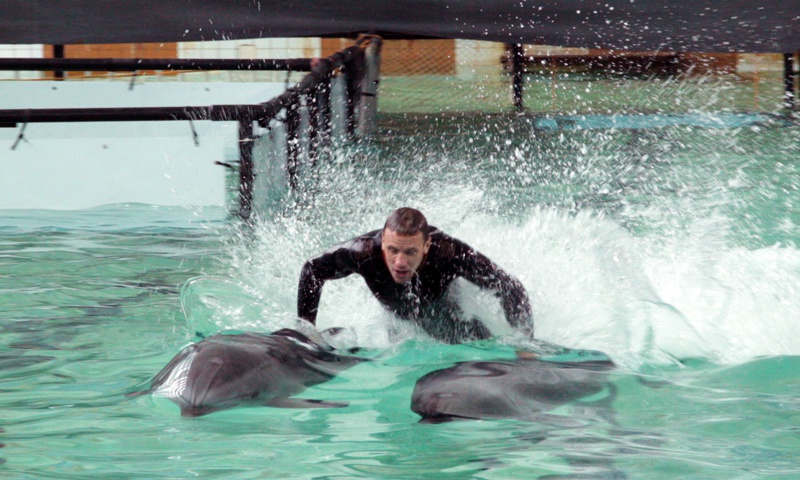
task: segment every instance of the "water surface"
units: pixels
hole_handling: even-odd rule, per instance
[[[385,135],[383,141],[342,152],[304,181],[301,192],[263,213],[253,228],[242,228],[222,210],[115,205],[73,212],[0,211],[0,459],[3,478],[539,478],[795,478],[800,467],[800,322],[800,253],[798,249],[798,126],[772,118],[726,129],[673,124],[649,129],[551,129],[525,119],[491,119],[450,124],[438,134],[412,137]],[[584,403],[567,404],[551,412],[564,422],[506,420],[420,424],[408,405],[415,380],[426,373],[465,360],[513,359],[516,350],[543,348],[510,334],[492,297],[463,286],[464,302],[498,332],[497,339],[456,346],[438,344],[384,313],[358,277],[326,284],[318,327],[346,326],[345,346],[358,345],[373,359],[300,396],[350,402],[348,408],[308,410],[241,408],[194,419],[181,418],[177,406],[161,398],[123,396],[144,383],[199,332],[208,334],[223,328],[268,332],[294,322],[297,278],[303,261],[334,243],[380,226],[388,213],[402,204],[421,208],[433,224],[471,244],[520,278],[531,296],[538,338],[555,346],[603,351],[619,365],[603,394],[602,413]]]

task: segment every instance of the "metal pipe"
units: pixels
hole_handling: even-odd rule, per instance
[[[324,151],[328,151],[332,145],[332,118],[331,95],[332,82],[330,75],[322,80],[318,86],[317,102],[319,105],[319,116],[320,114],[319,126],[321,137],[319,143],[319,147]]]
[[[512,72],[513,76],[512,83],[514,107],[520,111],[524,109],[523,96],[523,84],[525,69],[525,63],[523,47],[521,44],[516,43],[511,46],[512,60]]]
[[[65,54],[64,45],[53,45],[53,57],[56,59],[63,59]],[[65,76],[63,70],[54,70],[54,76],[56,80],[63,80]]]
[[[348,64],[347,70],[344,74],[345,84],[345,123],[344,121],[346,139],[351,140],[355,138],[356,132],[356,125],[357,105],[360,100],[360,83],[358,80],[358,73],[357,68],[353,63]]]
[[[376,131],[377,127],[378,92],[380,77],[380,54],[382,43],[382,39],[377,36],[364,36],[363,39],[367,44],[365,49],[364,62],[364,66],[360,81],[360,92],[358,122],[358,135],[362,138],[369,138]]]
[[[320,149],[320,142],[321,134],[319,130],[320,119],[319,94],[320,84],[317,84],[311,94],[305,96],[305,101],[308,111],[308,133],[309,137],[308,146],[308,155],[312,167],[316,166]]]
[[[0,58],[0,70],[7,71],[126,71],[149,70],[252,70],[279,71],[310,71],[312,60],[308,58],[288,59],[130,59],[108,58],[103,59],[81,58]]]
[[[617,54],[546,55],[523,56],[522,60],[523,64],[530,64],[542,67],[550,67],[557,66],[561,67],[580,66],[602,69],[608,69],[620,71],[633,68],[637,68],[642,71],[660,68],[679,69],[682,65],[683,55],[678,53],[621,53]]]
[[[78,59],[57,59],[67,63],[55,65],[54,59],[15,59],[15,70],[25,61],[32,61],[27,68],[37,67],[46,70],[57,68],[63,69],[88,70],[96,68],[102,71],[114,70],[167,69],[189,69],[204,66],[210,69],[240,68],[236,65],[258,65],[268,70],[276,66],[307,66],[310,72],[292,88],[266,102],[255,105],[226,105],[171,107],[110,108],[44,109],[22,109],[0,110],[0,126],[5,127],[23,123],[23,127],[29,123],[63,122],[124,121],[164,121],[187,120],[239,121],[240,171],[240,202],[239,217],[249,221],[252,211],[253,189],[254,181],[252,125],[257,120],[264,128],[282,109],[287,108],[287,137],[289,141],[289,156],[287,167],[290,185],[294,188],[298,185],[296,176],[299,158],[299,101],[302,96],[315,95],[319,86],[323,86],[323,98],[329,102],[330,90],[330,77],[335,70],[346,65],[349,73],[356,78],[363,60],[363,52],[357,44],[324,59],[301,59],[298,64],[290,60],[229,61],[225,60],[184,60],[182,64],[173,60],[142,61],[134,60],[135,66],[129,61],[100,62],[91,66]],[[330,106],[326,104],[322,113],[323,123],[330,123]],[[358,80],[354,79],[352,87],[358,89]],[[352,113],[352,102],[348,102]],[[329,132],[330,128],[322,125]]]
[[[0,125],[9,125],[19,123],[114,121],[208,120],[221,121],[237,120],[245,117],[258,120],[263,127],[282,109],[297,101],[298,96],[311,93],[315,86],[329,76],[331,72],[360,55],[360,47],[352,46],[327,58],[314,61],[310,72],[293,88],[264,103],[255,105],[225,105],[174,107],[89,108],[63,109],[20,109],[0,110]],[[312,59],[302,59],[311,67]],[[277,62],[280,60],[267,60],[264,62]]]
[[[316,86],[332,74],[336,69],[341,67],[350,62],[361,54],[360,48],[356,46],[352,46],[327,58],[318,59],[314,59],[310,73],[306,75],[292,88],[288,89],[282,94],[261,105],[275,112],[272,115],[258,118],[261,126],[266,128],[270,119],[276,115],[281,109],[289,106],[296,102],[300,96],[304,95],[311,94]]]
[[[287,172],[289,184],[293,190],[297,188],[298,184],[297,174],[299,163],[300,141],[299,137],[300,129],[300,105],[297,103],[287,108],[286,113],[286,123],[287,159]]]
[[[278,113],[275,106],[266,103],[254,105],[226,105],[171,107],[92,108],[58,109],[20,109],[0,110],[0,124],[64,122],[153,121],[196,120],[229,121],[247,117],[252,118],[271,117]]]
[[[795,108],[795,83],[794,60],[794,54],[790,53],[783,53],[784,63],[784,107],[791,110]]]
[[[253,136],[253,122],[252,118],[247,117],[238,119],[239,161],[239,209],[238,216],[244,220],[249,220],[252,212],[252,206],[254,182],[253,145],[254,141]]]

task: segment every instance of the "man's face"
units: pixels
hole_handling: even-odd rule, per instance
[[[412,277],[421,264],[430,247],[430,237],[426,242],[423,238],[423,234],[419,232],[414,236],[400,235],[389,229],[384,229],[382,241],[382,249],[385,262],[394,281],[399,284],[408,282]]]

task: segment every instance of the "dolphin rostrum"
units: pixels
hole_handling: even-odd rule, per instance
[[[151,380],[149,389],[127,394],[133,396],[150,393],[168,398],[181,407],[181,416],[198,416],[242,405],[261,405],[289,408],[320,408],[343,407],[347,404],[317,400],[289,398],[309,387],[329,380],[339,373],[367,359],[337,354],[295,330],[281,329],[269,335],[251,333],[217,334],[184,348]]]
[[[605,372],[614,368],[613,362],[603,355],[601,359],[581,362],[552,362],[540,360],[531,354],[523,355],[515,360],[461,362],[452,367],[431,372],[418,380],[412,395],[411,409],[422,417],[423,423],[437,423],[457,419],[503,419],[512,418],[531,421],[544,419],[542,413],[568,403],[608,391],[604,398],[605,407],[615,391],[613,385],[607,381]]]

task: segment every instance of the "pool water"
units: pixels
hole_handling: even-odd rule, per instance
[[[446,133],[410,136],[387,133],[379,143],[351,148],[315,170],[293,196],[263,212],[253,227],[242,226],[221,209],[114,205],[79,211],[0,211],[0,477],[5,478],[629,478],[796,478],[800,469],[800,230],[799,126],[770,117],[724,129],[675,124],[643,129],[538,128],[531,119],[494,117],[482,123],[450,119]],[[163,398],[124,396],[140,387],[197,335],[228,329],[265,332],[293,325],[298,273],[304,260],[336,242],[381,226],[388,212],[403,204],[421,208],[433,224],[477,248],[522,280],[530,295],[536,319],[536,343],[510,333],[493,298],[462,284],[464,306],[496,330],[496,339],[461,345],[441,345],[384,313],[358,277],[326,284],[317,326],[346,328],[338,347],[362,347],[358,354],[373,359],[297,396],[350,403],[339,409],[237,408],[197,418],[182,418],[176,405]],[[422,424],[409,407],[414,383],[426,373],[463,361],[513,359],[517,350],[543,351],[558,356],[585,349],[602,351],[617,363],[599,401],[564,403],[539,422],[511,419]]]

